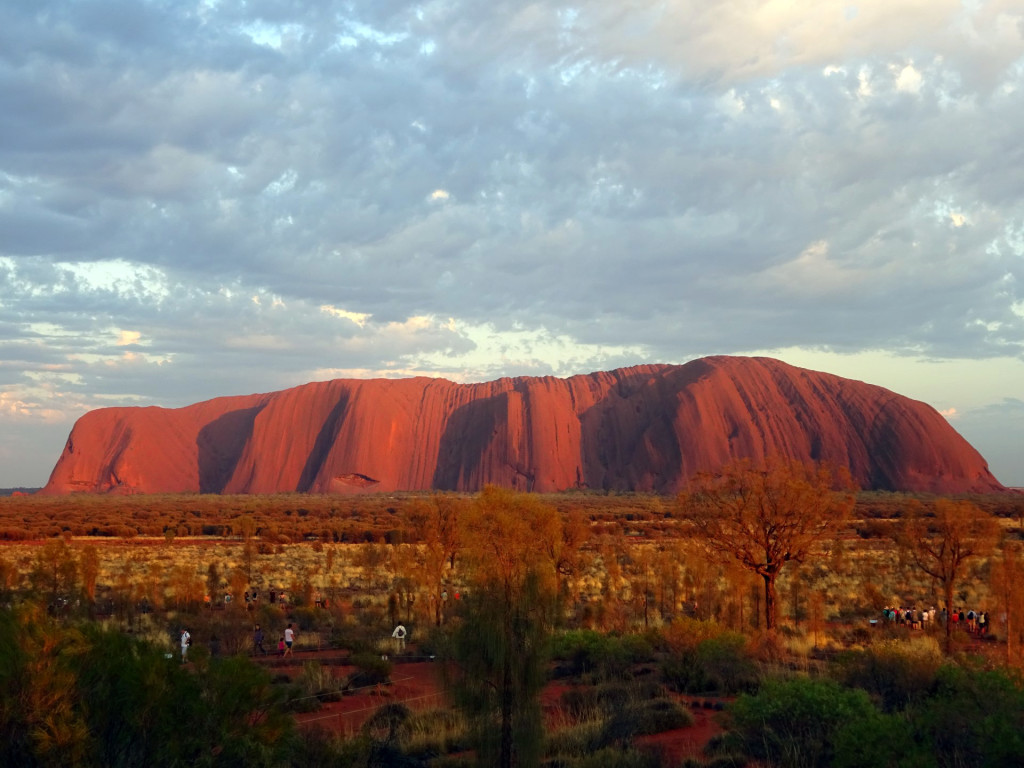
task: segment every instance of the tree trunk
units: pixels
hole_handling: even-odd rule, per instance
[[[946,614],[945,639],[945,653],[949,656],[952,652],[952,629],[953,625],[952,618],[954,585],[952,579],[948,579],[943,585],[943,595]]]
[[[765,614],[766,628],[768,632],[773,632],[776,625],[776,613],[777,609],[776,604],[775,574],[762,574],[765,586]]]
[[[513,733],[512,726],[513,693],[512,676],[512,660],[506,657],[504,664],[501,697],[501,703],[500,764],[501,768],[512,768],[513,764],[512,755]]]

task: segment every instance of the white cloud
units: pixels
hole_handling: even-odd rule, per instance
[[[923,80],[921,73],[910,63],[899,69],[895,79],[895,86],[898,91],[915,94],[920,92]]]
[[[841,293],[857,290],[858,285],[867,278],[863,270],[846,266],[838,260],[830,257],[830,245],[827,241],[819,240],[810,244],[793,260],[769,268],[764,272],[771,282],[782,294],[795,295],[813,295],[817,296]]]
[[[366,323],[370,319],[371,315],[367,313],[362,313],[352,312],[329,305],[322,305],[320,308],[321,311],[332,316],[348,320],[360,327],[365,327]]]

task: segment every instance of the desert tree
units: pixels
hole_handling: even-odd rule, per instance
[[[221,590],[222,580],[220,569],[216,562],[210,562],[207,567],[205,583],[206,594],[209,598],[211,607],[218,603],[218,598],[222,598]]]
[[[49,617],[40,605],[28,603],[0,613],[0,701],[0,764],[54,766],[86,764],[89,735],[88,727],[81,714],[80,698],[75,689],[76,678],[71,665],[83,648],[81,635],[76,626],[57,623]]]
[[[579,508],[572,508],[562,516],[560,541],[549,542],[549,554],[554,562],[557,582],[557,594],[563,603],[562,610],[577,603],[579,598],[579,582],[582,574],[587,565],[587,558],[584,550],[591,536],[590,523],[585,514]]]
[[[678,547],[680,542],[674,541],[663,545],[658,548],[654,563],[655,573],[658,611],[663,620],[672,616],[679,604],[679,594],[682,572],[682,568]]]
[[[95,545],[89,544],[81,548],[79,555],[79,569],[81,576],[83,594],[91,613],[96,601],[96,590],[100,569],[100,560],[98,551]]]
[[[369,543],[359,547],[354,559],[354,563],[360,570],[363,582],[364,588],[371,591],[379,589],[383,581],[382,576],[388,569],[391,558],[391,547],[383,543]]]
[[[174,607],[179,610],[190,610],[201,600],[204,584],[203,579],[196,573],[195,568],[192,564],[175,564],[169,575],[169,585],[174,595]]]
[[[627,555],[626,566],[630,594],[635,612],[641,618],[645,631],[650,625],[650,607],[655,598],[655,554],[650,546],[636,546],[631,548]]]
[[[691,524],[694,535],[715,555],[725,560],[733,560],[762,578],[764,588],[766,629],[772,632],[777,624],[776,584],[779,574],[788,563],[802,563],[820,543],[839,529],[852,509],[855,499],[848,473],[822,464],[808,465],[795,461],[776,459],[760,465],[738,460],[717,472],[698,473],[678,499],[681,516]]]
[[[940,499],[926,506],[916,499],[907,503],[900,523],[894,531],[895,541],[908,562],[916,568],[936,581],[942,590],[942,603],[945,610],[945,645],[948,653],[952,646],[952,622],[947,618],[952,614],[955,589],[970,563],[992,552],[1000,538],[1001,530],[997,520],[972,502]]]
[[[36,592],[47,600],[51,606],[57,607],[59,601],[67,601],[72,599],[77,591],[79,571],[79,563],[74,551],[63,540],[57,539],[48,542],[39,549],[35,556],[29,576],[31,584]]]
[[[412,564],[415,576],[433,608],[433,622],[439,626],[442,621],[442,594],[454,568],[460,547],[460,519],[467,507],[467,500],[447,494],[436,494],[428,498],[415,499],[404,511],[403,529],[406,539],[411,542]]]
[[[482,764],[504,767],[538,765],[543,727],[538,697],[544,681],[548,634],[555,618],[557,560],[552,557],[552,542],[562,539],[561,524],[557,512],[534,496],[488,486],[464,514],[461,537],[467,569],[467,592],[459,602],[458,619],[452,639],[453,687],[457,702],[472,720],[478,739],[478,757]]]
[[[11,602],[14,591],[19,584],[20,580],[20,572],[17,565],[0,556],[0,603],[6,604]]]
[[[236,611],[245,609],[245,605],[244,596],[249,584],[249,579],[246,570],[242,567],[236,566],[229,571],[228,578],[228,583],[231,596],[231,603],[230,607]]]

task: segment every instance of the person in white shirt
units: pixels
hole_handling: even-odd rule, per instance
[[[284,656],[292,655],[292,650],[295,634],[291,623],[288,623],[284,633],[285,649]]]
[[[391,635],[396,641],[396,652],[401,652],[405,647],[405,642],[407,634],[406,628],[402,624],[398,624]]]

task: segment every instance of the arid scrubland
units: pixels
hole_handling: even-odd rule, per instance
[[[235,497],[19,498],[0,500],[6,539],[0,546],[0,644],[14,665],[0,673],[0,737],[14,739],[2,757],[40,766],[74,753],[82,765],[163,764],[224,763],[219,754],[254,765],[566,766],[793,765],[851,765],[902,764],[946,766],[1012,764],[1024,751],[1009,735],[1024,724],[1024,684],[1018,675],[1024,613],[1021,497],[933,498],[833,491],[831,476],[780,465],[764,470],[743,466],[678,498],[584,494],[540,496],[490,488],[474,496],[447,494],[362,497]],[[192,737],[175,742],[176,756],[163,755],[145,735],[167,727],[168,693],[180,688],[210,703],[186,711]],[[430,664],[439,676],[430,695],[388,700],[394,662]],[[986,630],[943,632],[943,622],[920,617],[951,596],[953,607],[993,617]],[[149,702],[130,724],[109,719],[94,704],[112,694]],[[360,697],[363,719],[331,734],[316,729],[346,697]],[[130,674],[105,675],[107,646],[131,658]],[[295,660],[273,655],[288,624],[298,630]],[[718,726],[703,715],[699,748],[693,746],[696,706],[722,712]],[[186,626],[194,642],[180,665],[179,636]],[[398,623],[408,629],[407,647],[391,636]],[[943,741],[951,728],[965,736],[953,747]],[[247,731],[249,722],[274,726]]]
[[[373,496],[348,498],[284,495],[268,497],[19,497],[0,499],[0,584],[6,592],[43,589],[56,598],[93,600],[93,612],[126,616],[139,612],[244,606],[246,593],[256,592],[261,605],[283,593],[289,606],[376,604],[388,608],[391,618],[435,624],[465,586],[458,543],[438,553],[438,531],[421,518],[424,509],[448,508],[455,517],[471,498],[454,495]],[[565,524],[561,541],[535,543],[559,548],[558,587],[569,625],[621,632],[665,624],[680,615],[715,620],[734,630],[753,632],[765,622],[763,581],[726,553],[710,551],[685,519],[678,499],[641,495],[566,494],[539,498],[556,510]],[[826,626],[862,627],[888,606],[939,607],[942,595],[935,578],[915,564],[912,549],[899,544],[897,532],[902,516],[920,497],[865,492],[832,536],[815,543],[805,560],[780,571],[777,594],[780,622],[788,634],[812,631],[826,644]],[[1005,532],[1004,543],[970,563],[956,585],[955,603],[1003,616],[1006,599],[991,584],[1006,545],[1020,539],[1024,500],[1020,495],[972,498],[971,503],[993,517]]]

